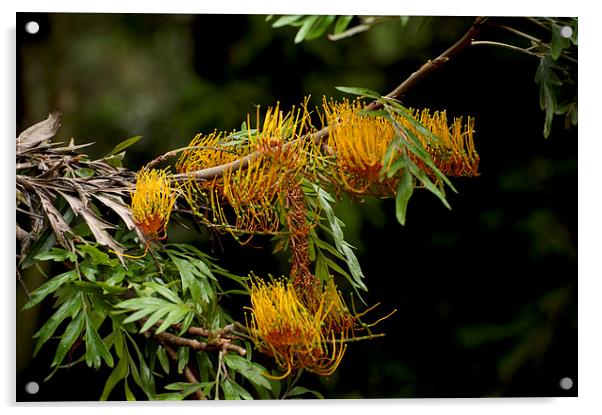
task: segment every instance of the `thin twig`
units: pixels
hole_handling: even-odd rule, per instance
[[[500,47],[504,48],[529,55],[535,57],[540,58],[541,56],[536,53],[529,51],[529,50],[512,45],[499,42],[491,41],[472,41],[470,46],[486,45]]]
[[[198,380],[189,367],[186,365],[183,370],[183,374],[187,381],[193,384],[199,384]],[[161,342],[163,347],[169,355],[171,359],[177,362],[178,360],[177,352],[173,348],[167,344]],[[197,390],[193,395],[198,400],[205,400],[207,399],[204,394],[201,390]]]
[[[472,43],[473,39],[478,33],[482,25],[487,19],[486,17],[477,17],[469,29],[457,42],[436,58],[427,62],[390,93],[385,98],[398,99],[402,97],[427,75],[440,67]],[[366,108],[372,110],[382,108],[383,105],[381,101],[374,101]]]
[[[31,296],[27,286],[20,273],[18,269],[17,268],[16,273],[17,279],[21,286],[29,301],[30,299],[31,301]]]
[[[425,64],[385,97],[392,99],[398,99],[404,95],[427,75],[448,61],[457,54],[471,44],[473,38],[479,32],[481,25],[488,19],[485,17],[477,17],[468,31],[458,41],[439,56]],[[258,150],[235,161],[222,165],[187,173],[176,174],[172,176],[173,181],[180,182],[190,180],[209,180],[221,177],[226,171],[246,168],[251,162],[262,155]],[[295,140],[288,142],[283,145],[283,149],[286,149],[296,141],[308,139],[315,140],[324,140],[328,135],[329,131],[329,127],[327,126],[317,132],[312,134],[307,134]],[[382,107],[383,103],[379,100],[368,105],[367,109],[372,110],[377,109]]]

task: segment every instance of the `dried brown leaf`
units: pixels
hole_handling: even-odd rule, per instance
[[[48,194],[41,189],[36,187],[35,190],[39,197],[44,211],[57,238],[57,241],[66,248],[69,250],[70,246],[64,234],[67,232],[73,232],[59,211],[56,209],[51,200],[51,195]]]
[[[61,112],[56,110],[49,114],[48,118],[28,128],[19,135],[16,140],[16,144],[17,154],[18,154],[25,149],[31,148],[54,136],[60,126]]]
[[[81,200],[75,197],[69,195],[64,192],[58,191],[60,193],[71,207],[76,215],[82,217],[89,227],[97,242],[100,244],[108,247],[115,252],[119,254],[123,253],[123,247],[105,230],[116,228],[100,218]]]

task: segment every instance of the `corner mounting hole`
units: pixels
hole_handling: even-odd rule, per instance
[[[25,390],[28,394],[33,395],[38,393],[40,389],[40,387],[38,383],[36,382],[30,381],[32,382],[28,382],[25,386]]]
[[[573,33],[573,29],[569,26],[563,26],[560,30],[560,35],[564,38],[569,38],[571,37]]]
[[[35,21],[30,21],[25,24],[25,31],[30,34],[35,34],[39,32],[40,28],[39,24]]]
[[[572,379],[568,377],[565,377],[561,379],[559,383],[560,387],[564,390],[570,390],[573,386],[573,381]]]

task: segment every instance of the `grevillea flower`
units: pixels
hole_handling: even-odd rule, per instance
[[[322,123],[330,125],[328,144],[336,156],[337,169],[338,177],[347,191],[359,194],[371,193],[387,195],[395,192],[395,184],[394,180],[383,179],[380,173],[383,168],[386,151],[395,136],[394,129],[388,121],[381,117],[368,116],[360,113],[364,108],[363,104],[359,101],[350,102],[346,100],[341,103],[332,102],[328,103],[324,100],[323,107],[325,118]]]
[[[448,124],[447,116],[445,111],[430,113],[429,109],[412,111],[412,116],[431,132],[438,139],[436,140],[419,131],[406,119],[399,120],[403,125],[417,135],[424,147],[431,156],[434,163],[441,172],[447,176],[478,176],[479,157],[475,148],[473,136],[474,130],[474,120],[471,116],[467,118],[467,124],[463,125],[462,118],[454,118],[452,125]],[[416,159],[417,164],[422,165],[420,161]],[[427,167],[421,166],[427,171]]]
[[[250,161],[246,169],[228,170],[223,177],[221,193],[212,200],[212,206],[217,214],[218,222],[224,224],[228,223],[228,213],[223,210],[220,202],[217,198],[221,196],[233,210],[236,218],[234,228],[250,232],[257,231],[268,233],[278,231],[280,223],[276,209],[276,204],[280,203],[285,194],[287,189],[295,184],[295,171],[262,157]]]
[[[323,332],[324,322],[329,312],[323,300],[314,310],[309,310],[300,300],[292,283],[279,280],[266,283],[261,280],[256,280],[251,287],[251,319],[247,323],[252,339],[260,351],[274,357],[277,364],[285,372],[281,378],[288,376],[292,370],[303,368],[315,373],[326,376],[334,372],[338,366],[346,350],[344,334],[337,335],[333,332]]]
[[[165,236],[165,230],[173,206],[175,202],[175,193],[171,187],[166,170],[144,169],[138,173],[135,190],[132,195],[131,200],[131,208],[133,219],[135,223],[144,235],[151,239],[163,239]]]
[[[177,173],[188,173],[229,163],[246,154],[247,150],[244,146],[242,147],[229,146],[225,145],[225,138],[228,136],[222,132],[215,131],[207,135],[197,134],[190,142],[187,149],[183,151],[175,166]]]
[[[372,194],[382,196],[394,196],[398,181],[396,175],[390,177],[385,173],[400,153],[392,153],[392,157],[386,157],[388,148],[397,135],[391,120],[386,118],[362,113],[365,107],[360,101],[336,103],[323,101],[324,116],[323,124],[328,124],[330,129],[328,143],[336,158],[337,176],[345,190],[357,194]],[[395,122],[404,130],[413,134],[419,141],[432,159],[434,165],[446,176],[478,176],[479,157],[475,149],[473,137],[474,129],[474,119],[469,117],[466,125],[462,124],[462,118],[455,118],[450,127],[445,111],[432,113],[427,109],[420,111],[410,110],[410,114],[422,127],[418,126],[407,117],[396,115]],[[410,158],[421,168],[433,177],[432,169],[412,152],[408,152]]]

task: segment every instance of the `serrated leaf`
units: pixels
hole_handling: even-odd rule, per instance
[[[127,139],[117,144],[105,157],[108,157],[120,153],[129,147],[133,145],[139,141],[139,140],[143,137],[139,135]]]
[[[335,24],[333,34],[337,35],[341,33],[346,30],[349,24],[352,20],[354,16],[352,15],[350,16],[339,16]]]
[[[324,399],[323,395],[317,391],[311,390],[307,388],[300,386],[296,386],[290,390],[287,394],[288,397],[298,396],[309,393],[314,395],[315,396],[320,399]]]
[[[33,355],[35,356],[46,341],[51,338],[58,327],[66,318],[74,316],[81,308],[81,297],[76,294],[64,302],[57,310],[36,333],[33,337],[38,339],[34,350]]]
[[[54,357],[51,367],[60,365],[64,358],[81,334],[84,328],[85,322],[85,314],[82,309],[77,315],[69,324],[63,334]]]
[[[45,297],[54,292],[65,283],[75,280],[77,278],[77,274],[75,270],[71,270],[59,275],[52,278],[41,286],[31,293],[31,297],[29,301],[24,305],[22,310],[26,310],[31,308],[41,302]]]
[[[406,217],[407,206],[414,189],[412,181],[412,175],[407,167],[402,170],[399,184],[397,190],[395,199],[396,217],[398,221],[401,225],[405,225]]]
[[[376,92],[366,88],[360,87],[337,86],[335,88],[340,91],[354,95],[369,97],[375,99],[380,99],[381,95]]]
[[[226,354],[224,357],[224,361],[228,367],[234,370],[253,383],[263,386],[267,389],[271,390],[271,385],[269,381],[261,374],[261,369],[256,366],[251,362],[240,356],[232,354]]]

